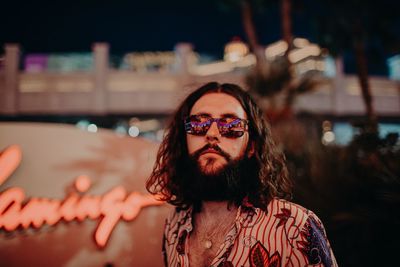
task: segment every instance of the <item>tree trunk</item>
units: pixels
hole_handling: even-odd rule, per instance
[[[256,58],[256,69],[258,74],[266,78],[269,70],[269,66],[265,54],[265,49],[259,44],[255,27],[253,20],[253,15],[251,5],[249,0],[242,0],[241,3],[242,19],[243,25],[250,47]]]
[[[373,100],[371,95],[368,74],[367,62],[365,53],[364,44],[361,39],[356,37],[354,44],[355,53],[357,66],[357,72],[363,100],[365,105],[366,111],[366,117],[367,121],[366,130],[368,131],[377,132],[377,121],[375,112],[373,106]]]
[[[291,0],[280,0],[281,21],[281,25],[282,39],[286,42],[288,46],[285,52],[284,56],[287,66],[287,68],[291,69],[292,65],[289,59],[289,53],[293,47],[292,35],[292,31],[291,10],[292,4]],[[293,90],[295,89],[293,76],[292,74],[292,79],[282,90],[286,93],[286,97],[284,105],[284,110],[288,110],[291,111],[292,107],[295,98],[296,92]]]
[[[290,51],[292,47],[292,37],[291,16],[291,0],[280,0],[281,8],[281,16],[282,32],[283,40],[288,44],[288,48],[286,52],[285,51],[285,56],[287,56]]]

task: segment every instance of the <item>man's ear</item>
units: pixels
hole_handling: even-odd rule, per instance
[[[256,142],[252,141],[251,142],[249,145],[247,153],[247,157],[250,158],[254,155],[255,151],[255,143]]]

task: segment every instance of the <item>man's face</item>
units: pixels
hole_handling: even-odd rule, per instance
[[[201,171],[205,174],[214,174],[222,170],[224,166],[226,166],[230,160],[237,160],[243,158],[249,141],[249,135],[247,130],[241,137],[235,138],[225,137],[220,135],[216,122],[213,122],[205,135],[201,136],[187,134],[187,144],[189,155],[192,155],[207,145],[219,147],[223,153],[211,148],[204,151],[198,156],[198,163]],[[190,115],[207,115],[213,118],[236,117],[236,118],[247,119],[247,115],[238,100],[228,94],[222,93],[210,93],[202,96],[193,106],[190,112]]]

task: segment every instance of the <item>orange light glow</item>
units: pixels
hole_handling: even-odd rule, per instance
[[[85,175],[81,175],[77,177],[75,181],[75,186],[78,191],[82,192],[82,193],[87,191],[90,187],[91,186],[91,182],[89,177]]]
[[[17,145],[11,145],[2,152],[0,154],[0,185],[12,174],[19,165],[21,161],[22,157],[22,153],[20,147]]]
[[[13,231],[20,227],[24,229],[31,227],[39,228],[45,224],[50,225],[54,225],[62,220],[68,222],[75,220],[82,221],[88,218],[94,220],[100,220],[94,235],[96,244],[100,247],[104,247],[109,239],[111,234],[117,223],[121,220],[130,221],[136,218],[143,207],[159,205],[164,203],[157,200],[150,195],[144,195],[137,192],[128,193],[122,186],[118,186],[112,189],[103,195],[98,196],[80,195],[90,189],[91,183],[89,176],[82,175],[77,177],[74,184],[77,192],[72,192],[62,200],[42,198],[32,198],[26,201],[24,189],[17,187],[12,187],[0,193],[0,229],[4,229],[7,231]],[[9,147],[0,154],[0,186],[8,179],[21,162],[22,155],[20,147],[14,145]]]

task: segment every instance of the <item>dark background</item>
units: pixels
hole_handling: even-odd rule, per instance
[[[230,1],[182,1],[178,0],[166,1],[157,0],[149,1],[132,1],[124,0],[104,1],[86,0],[82,1],[70,0],[53,1],[43,0],[39,1],[10,1],[2,3],[2,13],[0,17],[0,46],[9,41],[21,44],[24,53],[82,52],[89,51],[94,42],[109,42],[112,54],[120,54],[135,51],[162,51],[171,50],[179,42],[191,42],[197,52],[208,54],[218,58],[222,58],[224,45],[236,36],[246,40],[242,25],[240,10],[237,6],[228,5]],[[331,7],[323,1],[307,0],[293,0],[292,5],[292,27],[294,36],[307,38],[324,46],[321,36],[321,19],[325,16],[332,20],[329,14]],[[260,43],[266,45],[281,39],[281,26],[279,1],[266,1],[254,0],[254,19]],[[400,51],[399,46],[400,22],[391,20],[387,27],[393,35],[389,49],[379,38],[370,38],[366,43],[369,62],[370,74],[387,75],[386,58]],[[364,16],[368,23],[373,24],[385,18],[385,14],[400,10],[399,1],[383,0],[378,3],[377,16],[369,18]],[[345,70],[349,73],[355,73],[354,56],[348,50],[342,53],[346,63]],[[354,17],[363,16],[361,8],[376,1],[363,1],[351,0],[354,4]],[[376,10],[376,2],[372,8]]]

